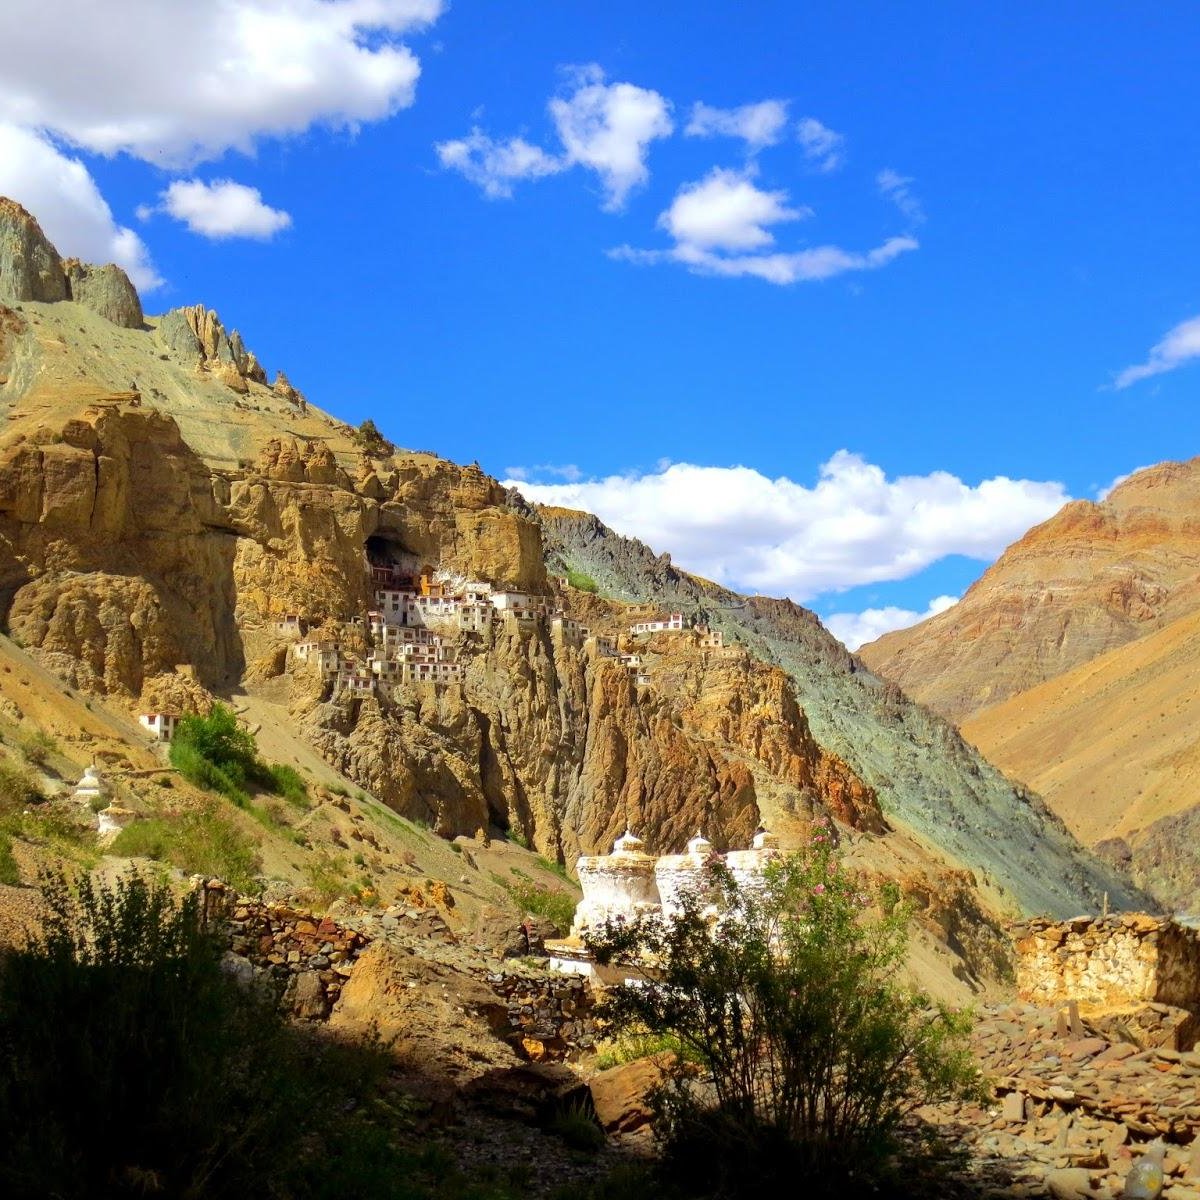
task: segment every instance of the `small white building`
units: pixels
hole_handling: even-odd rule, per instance
[[[274,622],[273,628],[276,635],[286,639],[298,639],[304,635],[304,623],[298,614],[288,614]]]
[[[587,627],[568,617],[560,611],[556,611],[550,617],[550,626],[552,634],[559,636],[567,643],[577,646],[582,646],[589,633]]]
[[[617,653],[614,641],[610,638],[599,635],[592,635],[585,643],[585,649],[589,647],[593,648],[597,656],[604,658],[616,657]]]
[[[162,742],[169,742],[173,737],[180,718],[177,714],[161,712],[139,714],[138,720],[140,725],[156,740]]]
[[[689,627],[682,613],[676,612],[665,616],[646,621],[638,622],[630,627],[630,632],[635,635],[665,632],[680,632]]]

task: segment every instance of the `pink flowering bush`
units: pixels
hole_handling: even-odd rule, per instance
[[[754,885],[741,885],[718,859],[708,864],[672,919],[644,919],[589,936],[589,946],[602,963],[618,959],[654,964],[647,983],[612,989],[603,1011],[617,1034],[636,1031],[669,1037],[683,1049],[656,1096],[659,1135],[674,1179],[696,1196],[741,1196],[805,1181],[805,1195],[869,1185],[895,1145],[895,1136],[904,1117],[926,1101],[979,1095],[979,1076],[964,1045],[969,1021],[900,982],[909,916],[894,886],[872,887],[839,860],[829,827],[819,827],[806,849],[774,862]]]

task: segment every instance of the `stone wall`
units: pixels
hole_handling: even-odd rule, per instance
[[[246,964],[255,971],[266,973],[283,984],[283,1004],[297,1017],[322,1021],[328,1016],[357,960],[371,939],[328,918],[280,904],[267,903],[239,895],[217,879],[205,882],[205,911],[210,918],[223,917],[228,923],[232,970]]]
[[[512,1032],[506,1037],[518,1051],[533,1061],[560,1061],[577,1058],[578,1052],[594,1048],[597,1034],[593,1013],[595,1001],[591,990],[582,978],[533,976],[514,973],[495,972],[488,975],[488,984],[508,1004],[508,1020]]]
[[[1037,918],[1013,927],[1017,961],[1017,985],[1020,998],[1039,1005],[1054,1005],[1074,1001],[1090,1006],[1120,1008],[1156,1002],[1191,1010],[1200,1009],[1200,933],[1168,919],[1133,913],[1094,917],[1081,917],[1059,923]]]

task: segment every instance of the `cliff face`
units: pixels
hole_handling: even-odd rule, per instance
[[[1183,463],[1165,463],[1136,473],[1112,491],[1102,503],[1075,501],[1010,547],[953,608],[914,627],[889,633],[858,652],[871,669],[899,684],[910,695],[956,723],[1155,629],[1200,606],[1200,458]]]
[[[742,596],[678,571],[666,555],[657,555],[639,542],[617,536],[592,515],[561,510],[544,510],[539,517],[553,567],[573,567],[590,575],[606,595],[700,614],[762,661],[777,665],[788,677],[814,737],[828,751],[839,756],[877,794],[885,820],[972,871],[1008,902],[1029,911],[1070,912],[1097,905],[1106,891],[1115,907],[1144,903],[1127,882],[1087,854],[1039,799],[1015,787],[965,742],[953,727],[870,672],[823,628],[815,615],[787,601]]]
[[[308,736],[329,761],[399,809],[448,832],[512,824],[541,849],[572,863],[577,855],[605,851],[626,827],[637,828],[655,845],[680,846],[701,827],[721,846],[745,845],[764,817],[776,828],[802,829],[815,814],[828,813],[851,827],[880,833],[885,828],[873,792],[842,762],[816,744],[785,675],[746,656],[663,644],[647,657],[654,663],[654,683],[639,689],[623,665],[541,632],[498,625],[477,645],[458,649],[469,662],[462,689],[413,689],[403,703],[344,697],[325,699],[314,678],[293,680],[293,707]]]
[[[407,555],[414,562],[521,589],[548,589],[539,528],[530,518],[504,506],[505,493],[481,472],[423,456],[378,460],[354,482],[325,445],[270,440],[255,467],[237,476],[211,469],[188,448],[172,418],[114,396],[53,428],[16,434],[0,446],[0,584],[8,627],[36,656],[79,687],[133,701],[159,694],[179,669],[192,669],[201,687],[223,694],[238,688],[252,659],[267,680],[280,671],[284,646],[271,633],[274,620],[293,613],[314,627],[342,625],[374,606],[367,553]],[[766,813],[799,822],[822,810],[857,828],[883,829],[871,789],[813,739],[786,676],[736,651],[704,651],[663,638],[650,657],[662,667],[656,687],[640,689],[618,661],[590,654],[542,625],[527,629],[498,622],[483,639],[460,635],[456,653],[468,668],[462,687],[414,686],[402,702],[352,699],[300,670],[292,680],[294,712],[323,756],[391,805],[450,834],[512,825],[547,853],[568,859],[603,848],[630,822],[666,845],[680,844],[701,825],[734,844],[747,840]]]

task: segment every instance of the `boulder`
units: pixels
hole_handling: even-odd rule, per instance
[[[590,1079],[589,1085],[597,1119],[607,1133],[629,1133],[649,1125],[653,1116],[649,1102],[650,1094],[663,1080],[665,1070],[674,1059],[670,1054],[660,1054],[627,1063],[598,1073]]]

